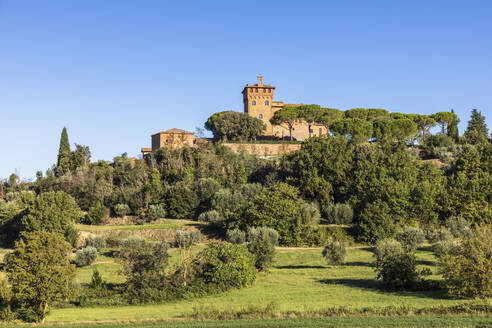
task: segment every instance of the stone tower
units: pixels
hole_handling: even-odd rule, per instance
[[[265,124],[267,128],[264,135],[274,135],[274,129],[270,122],[276,109],[272,108],[273,102],[273,96],[275,87],[263,84],[263,76],[259,75],[257,78],[257,84],[253,85],[246,85],[242,91],[244,107],[244,112],[253,117],[261,119]]]

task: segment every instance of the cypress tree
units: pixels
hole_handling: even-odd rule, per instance
[[[459,136],[458,124],[460,121],[458,117],[456,115],[456,119],[453,120],[449,122],[447,130],[447,135],[451,137],[456,142],[458,142]],[[451,111],[452,114],[455,114],[453,108]]]
[[[477,144],[487,140],[488,136],[488,129],[485,122],[485,118],[477,109],[473,109],[472,112],[471,117],[464,135],[466,139],[466,142],[473,144]]]
[[[71,152],[66,127],[64,127],[61,134],[59,150],[57,162],[56,171],[57,176],[63,175],[70,170],[71,162]]]

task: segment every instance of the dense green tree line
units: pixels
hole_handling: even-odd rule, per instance
[[[491,223],[492,171],[491,142],[483,115],[474,109],[465,133],[456,139],[453,130],[458,119],[453,112],[442,112],[429,116],[414,114],[389,113],[381,109],[354,109],[344,112],[309,105],[297,108],[286,108],[277,112],[287,116],[295,112],[309,122],[329,121],[330,134],[306,140],[298,152],[275,160],[266,160],[243,154],[236,154],[219,144],[205,143],[197,146],[178,149],[160,149],[152,153],[148,160],[128,158],[126,154],[115,157],[111,163],[102,161],[91,163],[89,148],[78,145],[75,151],[70,151],[66,129],[62,134],[57,165],[32,183],[20,183],[15,176],[0,185],[0,222],[3,243],[11,243],[25,231],[45,230],[62,233],[71,244],[76,237],[73,222],[99,223],[106,216],[128,215],[138,222],[147,222],[161,217],[199,219],[223,229],[246,229],[257,226],[268,226],[278,230],[281,244],[299,245],[319,242],[321,232],[316,218],[304,218],[302,208],[308,205],[316,207],[322,222],[354,223],[355,237],[362,241],[371,242],[393,236],[402,226],[418,224],[424,228],[437,227],[450,216],[461,217],[475,224]],[[58,202],[66,205],[67,213],[58,212],[49,205]],[[437,122],[443,129],[433,136],[429,129]],[[53,222],[40,222],[39,217],[51,217]],[[344,216],[343,211],[350,213],[347,220],[334,217]]]

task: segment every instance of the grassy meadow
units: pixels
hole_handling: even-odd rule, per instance
[[[403,308],[410,312],[428,308],[447,307],[473,302],[473,300],[454,300],[447,297],[442,290],[419,292],[385,292],[380,290],[371,263],[373,259],[369,249],[355,247],[348,250],[346,263],[339,267],[327,266],[321,255],[321,249],[288,248],[279,250],[274,265],[267,274],[261,273],[252,287],[196,299],[160,304],[151,304],[136,306],[90,307],[77,307],[52,309],[46,321],[51,323],[120,320],[182,320],[188,318],[201,311],[214,313],[222,311],[231,312],[239,312],[251,306],[264,307],[273,306],[278,315],[287,317],[289,313],[304,313],[307,317],[310,313],[323,312],[326,308],[341,307],[346,308],[350,311],[363,312],[369,308],[373,311],[383,311],[387,307]],[[96,262],[89,267],[78,269],[77,279],[78,283],[89,283],[93,268],[98,268],[107,282],[119,283],[124,280],[118,273],[118,266],[111,257],[100,255]],[[440,279],[435,267],[435,258],[429,250],[418,250],[419,267],[429,267],[434,273],[429,279]],[[466,320],[482,320],[481,315],[474,319],[465,315],[459,315],[454,318],[467,326]],[[420,320],[442,320],[435,316],[414,317]],[[171,262],[175,262],[178,256],[177,251],[173,249]],[[353,325],[360,319],[347,319],[347,325]],[[383,319],[372,318],[374,324]]]

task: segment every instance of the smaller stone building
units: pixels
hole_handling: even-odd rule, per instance
[[[179,129],[173,128],[168,130],[157,133],[151,136],[152,148],[141,148],[142,155],[144,156],[160,148],[166,148],[175,149],[180,148],[184,146],[194,146],[194,133]]]

